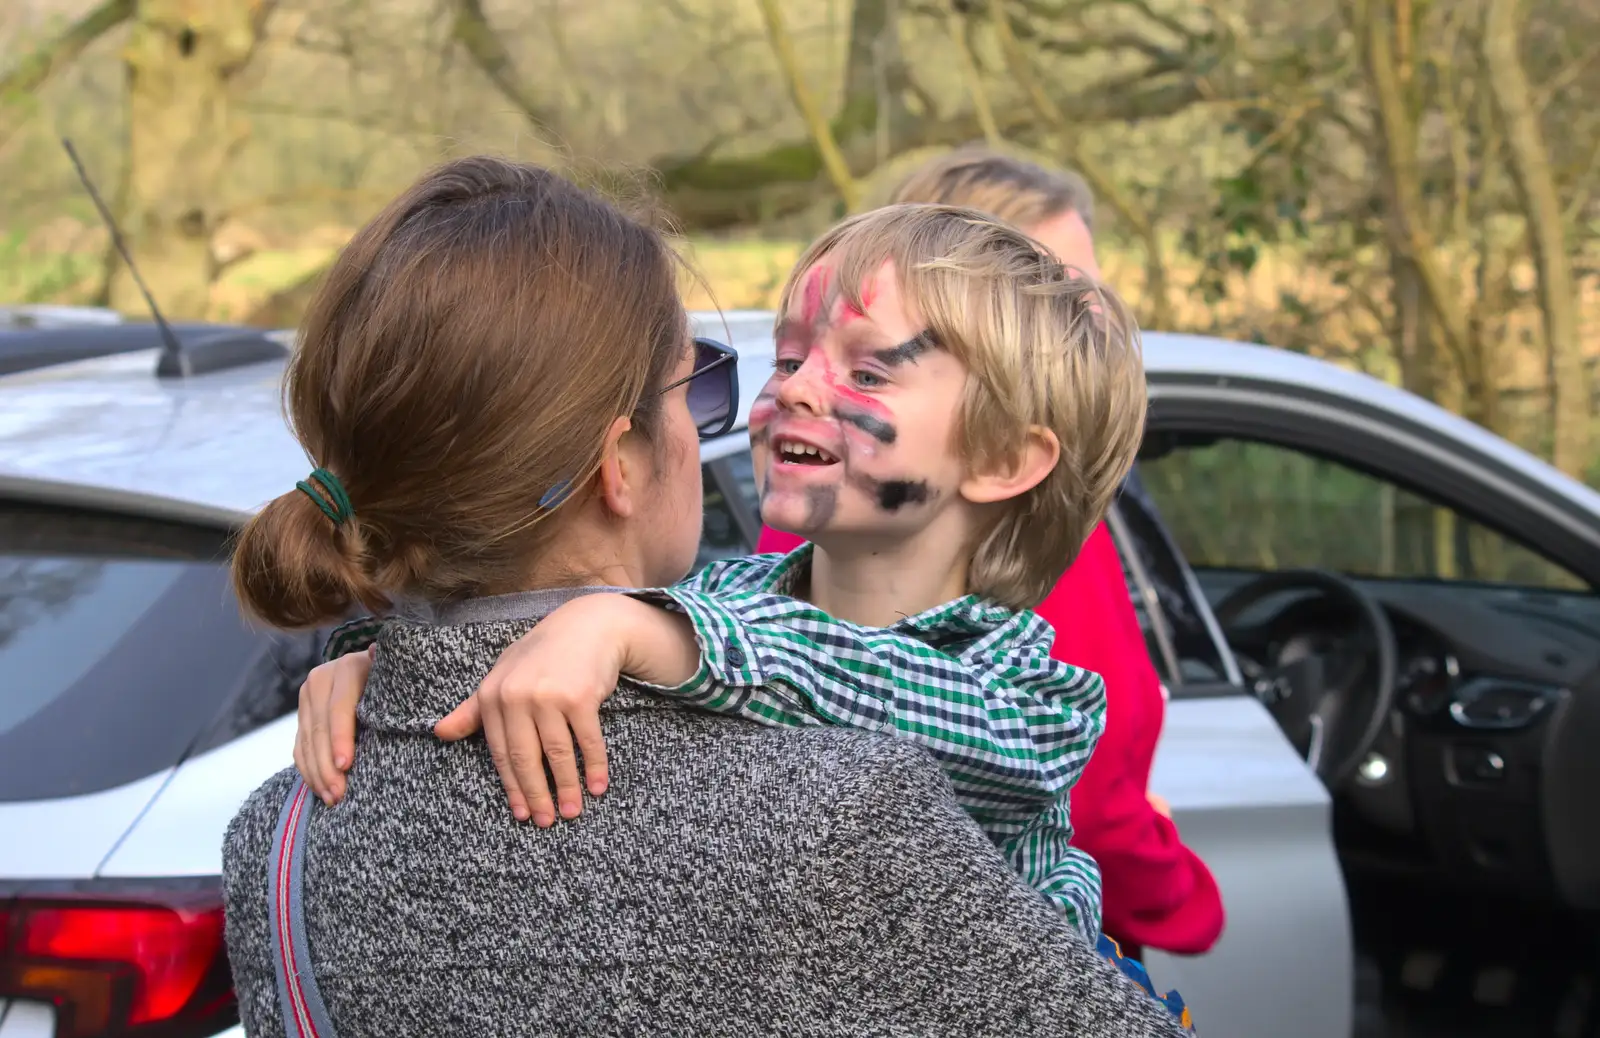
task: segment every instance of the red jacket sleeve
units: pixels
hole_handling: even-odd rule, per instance
[[[1094,530],[1078,559],[1037,610],[1058,632],[1051,656],[1101,674],[1107,693],[1106,729],[1071,797],[1074,843],[1095,857],[1103,872],[1103,930],[1121,942],[1187,954],[1204,953],[1218,940],[1225,921],[1220,894],[1208,867],[1182,843],[1175,825],[1155,811],[1147,799],[1148,781],[1165,709],[1164,698],[1130,599],[1122,566],[1105,525]]]
[[[758,554],[777,553],[786,554],[804,543],[804,538],[793,534],[779,531],[763,526],[755,549]]]

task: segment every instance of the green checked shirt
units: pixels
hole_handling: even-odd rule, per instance
[[[876,629],[840,621],[792,595],[810,569],[812,547],[808,543],[786,556],[762,555],[719,561],[673,588],[632,592],[635,597],[685,613],[697,632],[703,662],[695,677],[677,688],[644,687],[695,706],[773,726],[840,725],[901,736],[922,745],[940,762],[961,804],[1027,882],[1055,904],[1093,946],[1100,932],[1100,871],[1090,855],[1070,845],[1069,795],[1104,728],[1105,699],[1100,676],[1050,658],[1053,632],[1043,618],[970,595]],[[374,620],[346,624],[329,643],[329,659],[365,646],[376,632]]]

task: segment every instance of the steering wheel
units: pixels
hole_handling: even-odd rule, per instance
[[[1305,636],[1292,637],[1254,679],[1253,690],[1325,785],[1333,791],[1350,778],[1376,742],[1392,709],[1398,677],[1398,649],[1395,634],[1383,608],[1366,592],[1339,574],[1318,570],[1287,570],[1263,576],[1230,592],[1215,608],[1216,619],[1226,630],[1255,605],[1282,593],[1312,591],[1337,603],[1357,621],[1355,634],[1336,651]],[[1353,662],[1350,647],[1362,650]]]

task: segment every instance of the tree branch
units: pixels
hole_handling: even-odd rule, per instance
[[[485,14],[480,0],[457,0],[456,14],[452,27],[452,38],[460,43],[476,65],[491,81],[504,98],[515,106],[538,132],[554,136],[557,121],[552,112],[540,104],[534,93],[518,74],[511,56]]]
[[[1482,51],[1487,73],[1484,85],[1503,128],[1512,177],[1525,215],[1527,231],[1538,278],[1538,290],[1553,374],[1553,464],[1566,473],[1581,478],[1588,463],[1590,395],[1580,336],[1577,294],[1562,219],[1562,210],[1527,75],[1518,53],[1518,0],[1488,0],[1482,32]]]
[[[1140,240],[1145,252],[1146,293],[1150,303],[1148,326],[1161,331],[1172,328],[1171,302],[1168,296],[1166,274],[1158,232],[1152,220],[1128,199],[1115,179],[1079,147],[1073,127],[1062,111],[1043,89],[1028,56],[1015,35],[1000,3],[996,3],[994,23],[1008,64],[1035,110],[1060,135],[1070,163],[1075,166],[1099,197],[1126,222]]]
[[[1465,365],[1469,333],[1465,314],[1438,261],[1432,237],[1422,221],[1425,210],[1416,152],[1418,135],[1411,120],[1390,35],[1389,19],[1374,11],[1374,0],[1354,0],[1353,20],[1362,47],[1378,112],[1389,199],[1389,216],[1394,248],[1414,265],[1450,348]]]
[[[956,0],[947,0],[949,6],[945,13],[946,26],[960,58],[963,76],[967,82],[968,91],[972,98],[973,107],[985,140],[992,147],[999,145],[1003,139],[994,116],[982,75],[968,37],[969,25],[957,10]]]
[[[78,58],[88,47],[107,32],[130,18],[134,10],[134,0],[106,0],[53,39],[33,51],[0,76],[0,106],[40,88],[54,75]],[[0,136],[8,135],[9,127],[0,127]]]
[[[787,32],[776,0],[758,0],[774,54],[786,81],[790,94],[806,125],[810,136],[816,147],[824,168],[848,211],[854,211],[860,203],[860,190],[826,120],[823,116],[804,80],[792,40]]]

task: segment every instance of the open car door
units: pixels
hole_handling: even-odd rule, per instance
[[[1353,951],[1399,927],[1364,908],[1359,894],[1372,874],[1421,898],[1528,897],[1567,909],[1592,909],[1600,899],[1600,839],[1579,816],[1600,790],[1600,755],[1584,752],[1600,731],[1600,496],[1500,439],[1407,393],[1305,358],[1231,345],[1208,356],[1206,341],[1157,344],[1150,368],[1152,415],[1139,470],[1144,496],[1120,503],[1129,541],[1144,547],[1150,587],[1141,591],[1154,658],[1176,677],[1151,789],[1169,798],[1184,839],[1211,865],[1222,888],[1229,926],[1215,951],[1196,960],[1149,954],[1152,976],[1183,991],[1203,1029],[1238,1035],[1351,1033],[1353,1014],[1377,1011],[1353,985]],[[1364,717],[1359,736],[1343,739],[1285,719],[1306,661],[1344,636],[1345,628],[1314,623],[1335,611],[1315,593],[1323,579],[1368,603],[1390,642],[1388,667],[1371,664],[1344,709]],[[1160,516],[1176,543],[1170,560],[1149,552],[1150,533],[1139,530],[1141,503]],[[1448,934],[1399,937],[1449,950]],[[1232,643],[1208,650],[1206,635]]]

